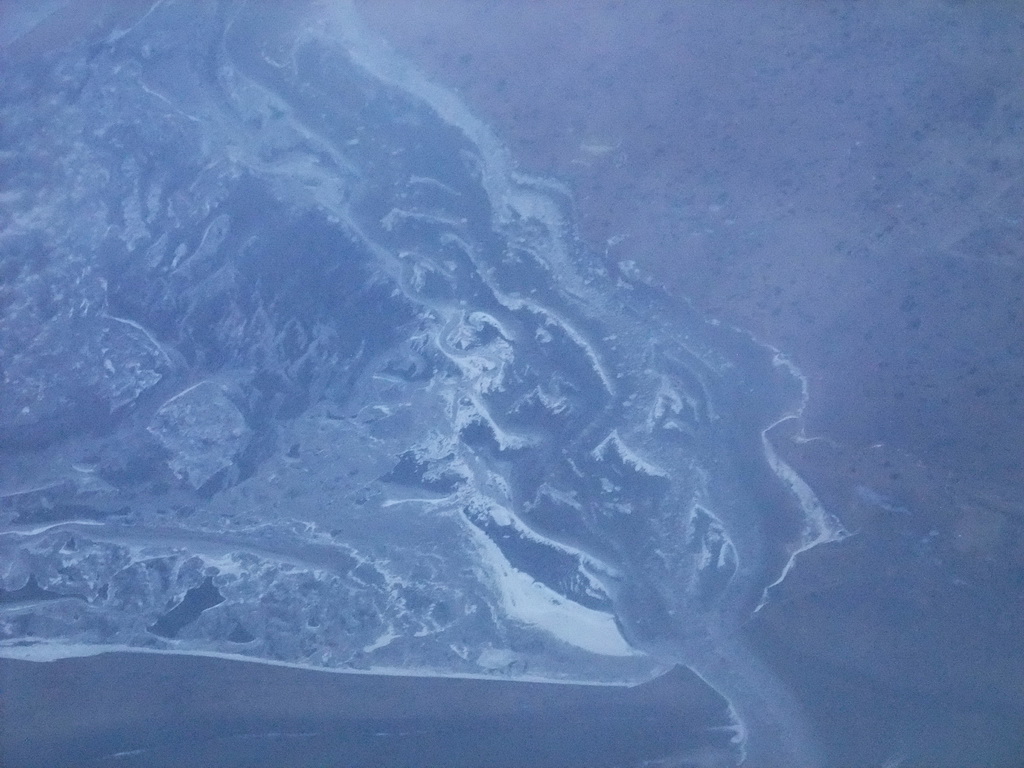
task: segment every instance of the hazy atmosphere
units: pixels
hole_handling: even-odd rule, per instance
[[[0,677],[0,764],[14,766],[861,766],[1024,766],[1024,10],[1015,2],[852,2],[400,0],[18,2],[0,9]]]

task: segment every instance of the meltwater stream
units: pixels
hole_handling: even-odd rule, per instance
[[[735,720],[734,763],[810,766],[818,759],[799,706],[770,668],[746,649],[740,629],[803,550],[846,534],[771,446],[772,427],[801,413],[806,395],[800,375],[781,354],[670,301],[627,265],[604,264],[574,235],[571,194],[554,181],[522,176],[494,133],[470,114],[455,94],[429,82],[363,29],[347,4],[158,3],[145,13],[108,12],[93,38],[24,66],[2,84],[6,125],[35,157],[62,157],[56,181],[27,170],[8,182],[18,201],[3,247],[37,255],[12,281],[22,300],[6,305],[2,434],[13,458],[3,477],[2,589],[11,596],[31,583],[49,598],[1,605],[2,655],[40,660],[110,649],[217,654],[322,668],[634,685],[685,664],[728,701]],[[62,289],[44,310],[32,296],[39,274]],[[39,88],[50,93],[49,115],[34,113]],[[33,339],[16,331],[34,322],[46,331]]]

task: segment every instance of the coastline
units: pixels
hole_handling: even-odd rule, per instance
[[[313,664],[261,658],[242,654],[191,649],[187,650],[159,649],[117,645],[69,643],[41,638],[18,638],[17,640],[0,642],[0,659],[38,663],[43,663],[113,654],[134,654],[199,657],[332,674],[468,680],[558,685],[630,688],[646,684],[664,675],[667,671],[638,682],[602,682],[590,680],[559,679],[521,674],[507,676],[496,674],[476,674],[419,668],[368,667],[364,669],[331,667]]]
[[[726,753],[732,734],[724,702],[690,672],[680,668],[634,688],[542,684],[507,681],[365,674],[346,675],[274,665],[246,664],[208,656],[172,657],[167,654],[108,653],[45,663],[0,660],[0,689],[22,692],[4,703],[6,726],[0,734],[0,750],[9,765],[271,765],[378,764],[474,766],[528,764],[555,767],[633,763],[674,754]],[[473,736],[468,739],[449,738],[454,732]]]

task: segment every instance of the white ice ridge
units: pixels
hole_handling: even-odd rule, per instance
[[[605,460],[610,448],[616,452],[623,462],[638,472],[645,475],[666,478],[670,477],[666,471],[643,458],[634,450],[625,445],[618,433],[617,429],[613,429],[605,439],[592,450],[591,455],[597,460]]]
[[[608,393],[614,396],[616,392],[616,386],[600,355],[587,338],[557,311],[534,300],[517,295],[510,295],[505,292],[489,277],[490,269],[487,265],[480,263],[473,249],[466,241],[454,234],[448,233],[441,236],[441,241],[446,244],[455,244],[461,249],[477,268],[479,275],[499,302],[511,311],[526,310],[545,319],[545,323],[561,329],[573,342],[583,350]]]
[[[796,497],[805,514],[805,524],[800,539],[795,545],[786,564],[778,578],[766,587],[754,612],[758,611],[767,603],[770,590],[782,582],[792,568],[798,555],[822,544],[841,541],[850,535],[840,521],[825,508],[807,483],[777,453],[768,436],[771,431],[781,423],[799,417],[797,414],[788,414],[761,431],[761,439],[766,459],[771,469],[789,488]]]
[[[389,629],[376,639],[374,642],[363,647],[363,652],[368,654],[374,651],[389,646],[395,639],[400,639],[401,635],[395,633],[393,628],[389,626]]]
[[[502,302],[511,310],[525,309],[533,313],[544,317],[548,323],[562,329],[586,354],[607,392],[613,396],[616,392],[616,387],[600,356],[583,334],[574,327],[557,312],[534,301],[526,299],[510,299]]]
[[[512,528],[520,535],[527,539],[557,550],[576,559],[579,564],[580,573],[587,579],[595,590],[604,593],[604,587],[596,574],[600,573],[621,578],[619,571],[611,565],[579,547],[570,545],[538,533],[509,508],[492,500],[478,495],[467,503],[475,506],[478,511],[483,511],[499,526]]]
[[[394,207],[379,221],[382,228],[388,231],[394,230],[396,226],[407,221],[426,222],[446,225],[456,229],[466,225],[468,219],[446,217],[434,214],[407,210]]]
[[[313,661],[303,662],[289,662],[216,651],[144,648],[124,645],[79,643],[44,637],[21,637],[15,640],[0,640],[0,658],[36,662],[49,662],[63,659],[91,657],[111,653],[131,653],[204,657],[329,673],[424,678],[445,678],[495,680],[495,674],[452,672],[427,668],[403,667],[391,667],[349,668],[324,666]],[[633,687],[633,682],[596,682],[592,680],[559,679],[524,674],[515,676],[506,676],[502,678],[521,682],[608,687]]]
[[[737,550],[733,541],[727,534],[727,530],[721,519],[705,506],[699,503],[695,503],[689,517],[687,529],[687,539],[691,546],[697,537],[696,526],[698,515],[702,515],[711,521],[708,531],[700,539],[700,551],[695,560],[697,570],[701,571],[714,562],[715,568],[722,569],[730,565],[737,569],[739,563]],[[717,555],[714,559],[709,543],[718,543]],[[692,583],[691,589],[695,589],[697,585]]]
[[[434,178],[415,175],[411,175],[408,180],[409,185],[416,184],[426,186],[442,190],[454,197],[462,197],[461,193],[444,183]]]
[[[20,536],[31,537],[55,528],[60,528],[71,525],[75,525],[104,526],[103,522],[95,520],[63,520],[55,523],[45,524],[31,528],[25,528],[11,527],[4,530],[0,530],[0,536]]]
[[[633,656],[642,654],[630,646],[620,632],[612,614],[588,608],[566,598],[513,567],[497,545],[477,527],[467,522],[466,527],[475,542],[487,572],[481,575],[483,581],[493,580],[501,599],[505,614],[511,619],[547,632],[562,642],[595,654],[607,656]]]
[[[502,429],[494,420],[485,404],[481,401],[478,393],[466,393],[463,397],[458,397],[458,392],[447,393],[450,400],[449,409],[452,415],[452,428],[456,432],[481,421],[488,426],[501,450],[516,449],[530,446],[536,444],[537,438],[518,434]]]
[[[152,346],[154,348],[159,351],[165,364],[170,366],[171,362],[162,344],[151,334],[149,330],[133,320],[104,313],[104,316],[113,321],[124,324],[138,331],[145,336]]]

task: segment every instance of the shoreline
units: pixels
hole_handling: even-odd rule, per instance
[[[319,666],[309,663],[283,661],[217,651],[158,649],[116,645],[56,642],[40,639],[20,638],[16,641],[0,643],[0,659],[44,664],[53,662],[114,654],[134,654],[207,658],[284,668],[344,675],[473,680],[501,683],[517,683],[619,688],[633,688],[647,684],[669,673],[672,669],[666,669],[653,677],[633,683],[599,682],[591,680],[557,679],[527,675],[511,676],[450,672],[421,668],[370,667],[366,669]]]
[[[676,755],[731,754],[734,728],[724,701],[687,669],[677,668],[645,684],[632,687],[527,683],[520,681],[374,675],[323,674],[318,670],[261,664],[239,664],[224,658],[144,653],[111,653],[42,663],[0,659],[0,690],[20,692],[4,702],[6,727],[0,731],[0,751],[9,765],[25,768],[54,765],[130,766],[321,766],[327,764],[477,767],[532,765],[545,768],[629,765]]]

